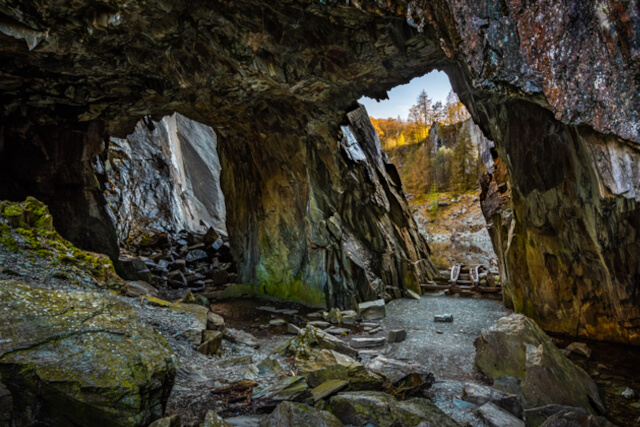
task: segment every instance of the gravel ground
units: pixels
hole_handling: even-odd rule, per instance
[[[490,327],[500,318],[508,315],[512,312],[503,307],[501,300],[450,296],[439,294],[424,294],[420,300],[400,299],[389,302],[386,307],[386,317],[378,322],[383,326],[383,330],[369,337],[386,336],[391,329],[406,329],[407,339],[399,343],[387,344],[384,348],[369,351],[370,357],[380,354],[392,358],[417,362],[427,367],[435,376],[436,382],[429,390],[427,396],[442,410],[462,425],[481,427],[486,426],[472,411],[472,407],[460,400],[464,383],[469,382],[483,383],[483,379],[475,373],[474,367],[475,349],[473,343],[483,329]],[[452,314],[454,319],[453,323],[434,323],[434,315]]]
[[[500,318],[508,315],[512,312],[507,310],[499,300],[447,296],[438,294],[424,294],[420,300],[404,299],[392,300],[386,307],[387,316],[382,322],[386,329],[406,329],[408,338],[400,343],[391,344],[383,353],[388,356],[399,359],[410,359],[426,366],[436,375],[436,379],[458,380],[463,381],[475,379],[474,364],[475,350],[473,343],[483,329],[490,327]],[[434,323],[434,315],[452,314],[454,319],[453,323]]]

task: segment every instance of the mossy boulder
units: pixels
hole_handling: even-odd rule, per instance
[[[71,425],[112,426],[143,426],[162,416],[163,410],[174,382],[175,370],[172,352],[165,340],[154,330],[141,324],[135,312],[124,302],[115,297],[93,292],[73,292],[43,289],[15,281],[0,280],[0,310],[3,320],[0,325],[0,379],[12,397],[12,426],[32,425],[37,420],[41,426]]]
[[[387,393],[367,391],[365,392],[351,392],[341,393],[330,399],[330,406],[333,414],[341,420],[345,425],[362,426],[369,425],[403,427],[416,426],[424,422],[428,425],[443,427],[457,427],[457,423],[449,417],[428,399],[416,398],[400,401]]]
[[[25,258],[37,258],[49,264],[53,268],[64,268],[72,272],[71,276],[81,275],[88,277],[100,287],[124,293],[126,283],[116,273],[112,262],[107,256],[78,249],[68,241],[61,237],[53,227],[53,220],[46,205],[34,198],[29,197],[23,202],[0,201],[0,250],[22,253]]]
[[[494,379],[509,377],[519,379],[522,393],[530,406],[535,407],[553,404],[581,407],[594,414],[605,414],[605,409],[599,394],[597,386],[587,373],[564,356],[551,340],[534,321],[521,314],[514,314],[502,318],[493,326],[482,331],[480,337],[475,341],[476,353],[475,363],[480,372]]]

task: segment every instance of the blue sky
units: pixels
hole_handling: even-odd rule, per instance
[[[388,92],[389,99],[378,102],[365,96],[358,101],[365,106],[370,116],[376,118],[395,118],[399,115],[406,120],[411,106],[416,103],[416,99],[419,93],[424,89],[429,97],[435,102],[439,100],[444,103],[451,87],[448,77],[444,72],[434,71],[424,76],[413,79],[410,83],[400,86],[394,88]]]

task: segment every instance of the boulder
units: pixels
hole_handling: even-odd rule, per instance
[[[488,402],[478,408],[477,412],[489,427],[525,427],[525,422],[513,415],[513,414],[490,402]]]
[[[223,419],[213,410],[209,410],[206,414],[202,427],[232,427],[232,425],[227,422]]]
[[[605,408],[600,398],[597,386],[585,371],[574,364],[561,353],[546,334],[532,320],[521,314],[514,314],[500,319],[495,325],[482,331],[480,337],[475,341],[476,353],[475,361],[479,371],[491,378],[513,377],[521,380],[520,387],[524,397],[530,406],[542,406],[550,404],[557,404],[581,407],[594,414],[605,414]]]
[[[435,381],[434,375],[423,366],[416,363],[406,362],[382,356],[378,356],[369,360],[365,365],[368,370],[372,372],[383,376],[385,380],[383,385],[386,390],[392,390],[394,394],[415,395],[425,389],[429,388]]]
[[[375,320],[384,318],[386,315],[386,307],[385,302],[382,298],[377,300],[361,303],[358,306],[358,313],[361,318],[367,320]]]
[[[269,416],[261,420],[259,424],[260,427],[304,426],[325,427],[342,427],[343,425],[341,421],[329,412],[322,410],[300,403],[286,402],[281,402]]]
[[[329,380],[343,380],[349,382],[349,390],[369,390],[381,388],[384,379],[379,375],[369,372],[363,364],[350,357],[332,350],[325,350],[320,351],[313,357],[299,367],[299,374],[303,376],[311,387],[316,387]]]
[[[518,418],[523,418],[524,410],[522,403],[516,395],[505,393],[494,388],[467,382],[463,387],[462,399],[477,405],[483,405],[486,403],[491,402],[514,415]]]
[[[0,303],[3,320],[0,324],[0,374],[2,382],[11,395],[12,405],[13,425],[30,425],[45,420],[50,425],[83,425],[146,426],[155,419],[160,418],[174,382],[175,370],[172,352],[164,339],[152,329],[141,324],[135,312],[124,302],[115,297],[93,292],[75,292],[42,289],[15,281],[0,280]],[[8,400],[0,397],[0,403]]]
[[[458,427],[458,424],[438,408],[429,400],[421,398],[416,398],[400,401],[388,394],[381,392],[367,391],[363,392],[347,392],[338,394],[330,399],[330,406],[333,414],[341,420],[345,425],[362,426],[368,425],[383,426],[414,427],[424,422],[427,426],[450,427]]]

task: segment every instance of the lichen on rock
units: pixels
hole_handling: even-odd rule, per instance
[[[21,426],[44,420],[50,425],[66,425],[143,426],[161,416],[172,386],[175,369],[171,350],[163,338],[156,332],[140,323],[134,311],[115,297],[94,292],[42,289],[16,281],[0,280],[0,298],[3,321],[0,327],[0,373],[2,382],[12,395],[13,403],[11,412],[13,425]]]

